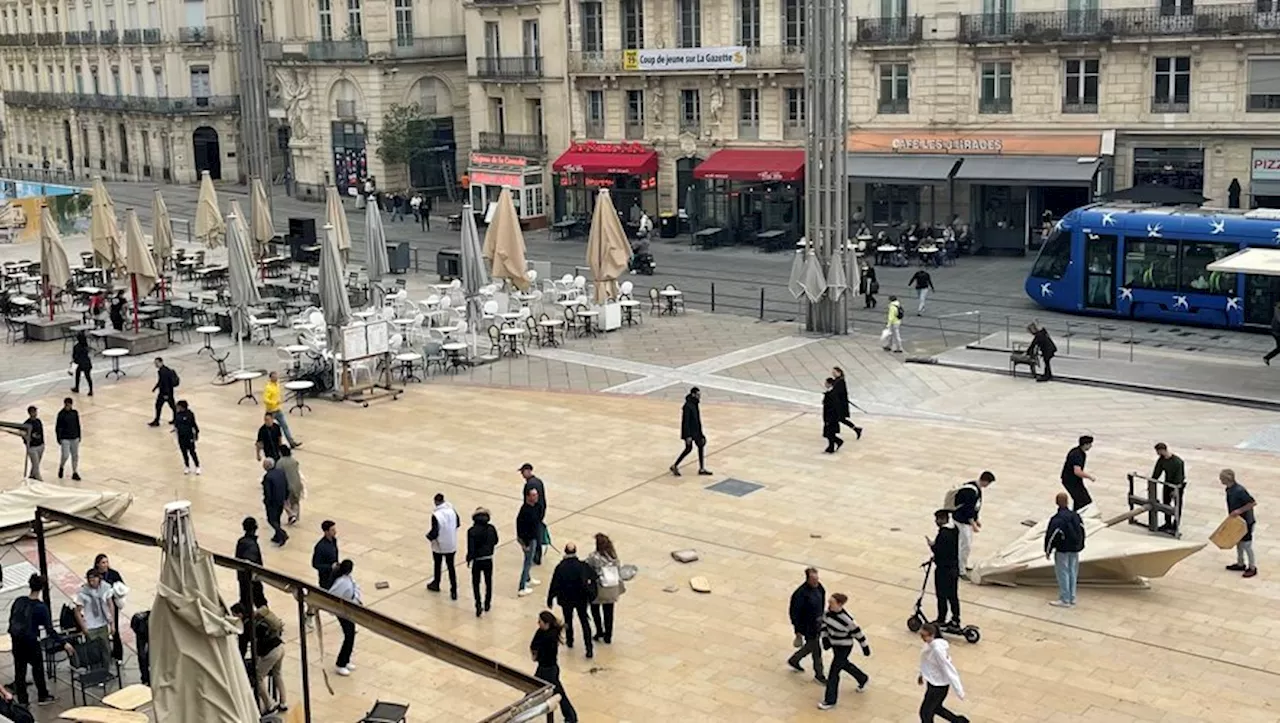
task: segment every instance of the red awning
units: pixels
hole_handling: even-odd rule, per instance
[[[798,181],[804,178],[805,154],[804,149],[784,149],[731,148],[717,151],[694,169],[694,177],[698,179],[709,179],[747,181]]]
[[[590,145],[580,144],[571,147],[554,162],[553,169],[557,172],[580,173],[591,175],[623,174],[628,175],[652,175],[658,172],[658,159],[657,152],[647,148],[631,146],[611,151],[606,144],[600,144],[599,151]]]

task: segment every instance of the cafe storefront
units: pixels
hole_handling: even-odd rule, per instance
[[[530,163],[529,158],[500,154],[472,152],[470,156],[468,169],[469,185],[468,193],[474,213],[482,220],[487,220],[489,207],[497,202],[503,188],[510,188],[514,204],[524,229],[546,228],[547,224],[543,183],[544,171],[542,167]]]
[[[643,210],[653,219],[658,219],[658,153],[651,147],[636,142],[607,142],[587,141],[572,144],[553,164],[555,175],[555,213],[557,222],[574,221],[586,222],[591,218],[599,190],[606,187],[610,190],[613,202],[626,226],[636,226]]]
[[[805,149],[728,148],[719,150],[695,167],[693,175],[697,182],[693,221],[695,238],[707,246],[723,243],[752,244],[771,251],[791,247],[803,233]]]
[[[1280,209],[1280,149],[1252,149],[1250,184],[1251,207]]]

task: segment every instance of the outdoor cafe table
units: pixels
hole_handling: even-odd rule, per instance
[[[664,313],[668,315],[674,315],[676,312],[676,300],[683,295],[681,291],[674,289],[662,289],[659,293],[665,302]]]
[[[551,346],[558,346],[559,344],[555,335],[556,330],[564,325],[563,319],[549,319],[543,319],[537,322],[538,326],[543,332],[543,344]]]

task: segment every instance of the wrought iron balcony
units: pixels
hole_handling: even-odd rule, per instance
[[[1097,114],[1099,107],[1097,100],[1085,100],[1078,98],[1064,98],[1062,108],[1063,114]]]
[[[1157,97],[1152,98],[1151,113],[1189,113],[1190,108],[1189,96]]]
[[[307,43],[306,56],[309,61],[354,61],[363,60],[368,57],[368,42],[362,39],[352,39],[337,41],[314,41]]]
[[[1004,97],[1006,98],[979,98],[979,113],[986,114],[1008,114],[1012,112],[1012,98]]]
[[[469,0],[472,4],[483,7],[502,6],[513,6],[522,5],[537,4],[542,0]]]
[[[476,74],[479,78],[489,80],[516,81],[534,81],[540,79],[543,74],[542,56],[492,57],[476,57]]]
[[[68,31],[64,33],[64,42],[68,45],[93,45],[96,41],[96,36],[95,31],[81,30],[79,31]]]
[[[856,43],[862,45],[912,45],[921,41],[923,36],[923,16],[914,16],[901,18],[859,18],[857,22]]]
[[[241,101],[238,96],[217,96],[194,98],[164,98],[74,93],[50,93],[23,91],[11,91],[5,94],[5,104],[18,107],[45,108],[71,108],[85,110],[103,110],[178,115],[237,112]]]
[[[179,28],[179,42],[182,44],[209,44],[215,41],[215,32],[213,27],[207,26],[190,26]]]
[[[60,32],[41,32],[36,35],[36,41],[40,46],[49,47],[59,46],[63,44],[63,34]]]
[[[160,28],[147,28],[142,30],[142,42],[146,45],[156,45],[161,44],[163,40]]]
[[[142,42],[142,33],[141,29],[133,28],[123,30],[122,43],[126,45],[140,45]]]
[[[878,109],[878,114],[908,114],[910,111],[910,102],[908,98],[883,98],[879,100]]]
[[[465,56],[466,44],[464,35],[451,35],[447,36],[436,36],[393,39],[389,45],[388,54],[392,57],[405,59],[420,58],[449,58]]]
[[[1156,7],[1145,7],[992,14],[964,14],[960,15],[959,38],[965,43],[1045,43],[1164,37],[1193,37],[1247,35],[1280,35],[1280,11],[1268,12],[1273,6],[1260,3],[1197,5],[1191,13],[1182,15],[1173,14]]]
[[[547,152],[547,146],[546,137],[541,135],[488,132],[480,132],[478,142],[478,150],[486,152],[503,153],[537,159],[545,157]]]
[[[98,44],[105,45],[113,45],[119,43],[119,31],[112,29],[107,30],[102,30],[98,31]]]

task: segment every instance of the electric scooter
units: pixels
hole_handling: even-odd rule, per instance
[[[930,622],[929,618],[923,613],[922,602],[925,595],[928,581],[935,561],[931,558],[920,566],[925,570],[919,597],[916,601],[914,611],[907,621],[906,625],[909,631],[915,633],[919,631],[925,623]],[[976,644],[981,638],[980,628],[970,625],[960,627],[950,623],[940,623],[940,629],[943,633],[953,635],[961,635],[969,644]]]

